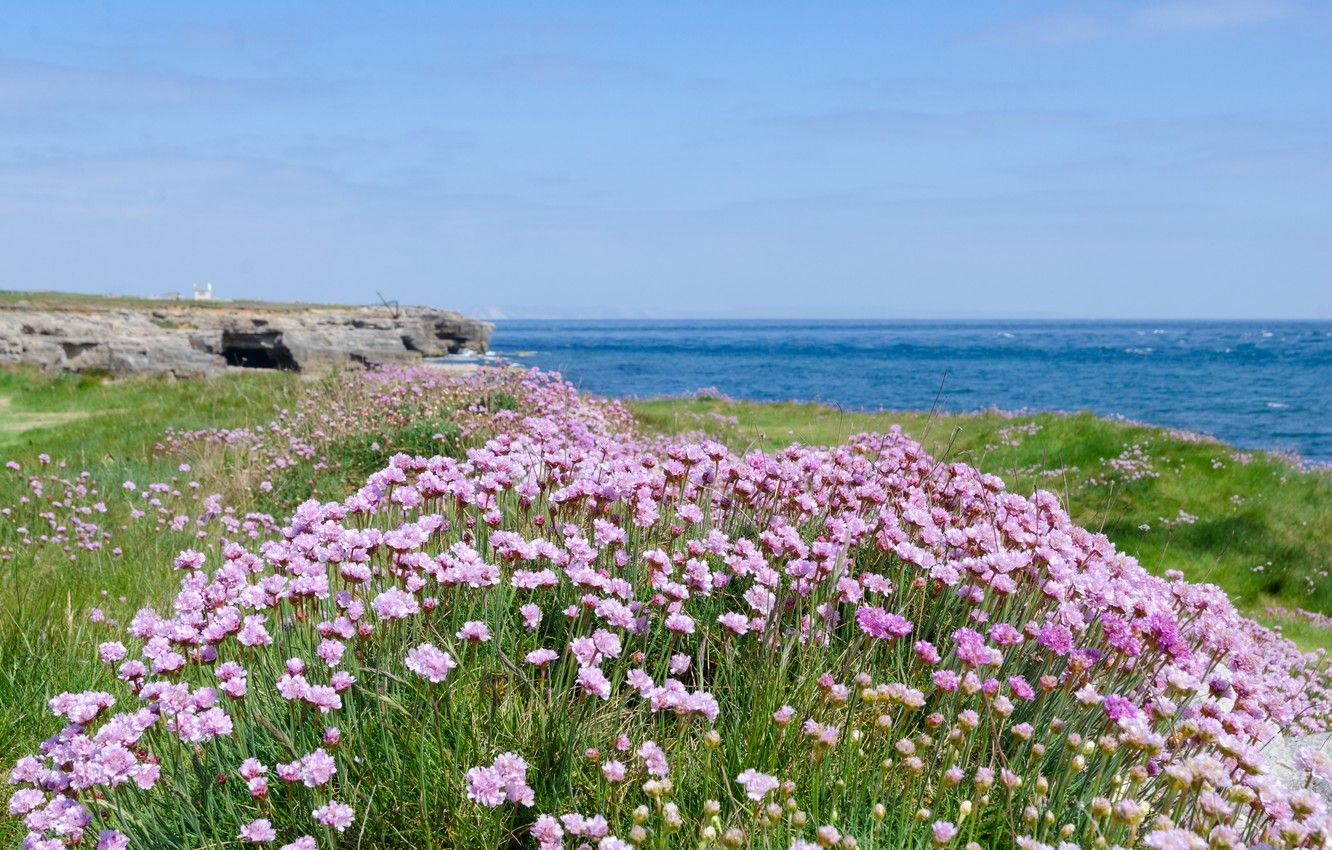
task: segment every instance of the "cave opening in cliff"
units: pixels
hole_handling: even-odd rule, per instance
[[[222,336],[222,354],[228,365],[236,367],[290,371],[300,371],[299,366],[289,349],[283,342],[281,332],[269,330],[251,332],[224,330]]]

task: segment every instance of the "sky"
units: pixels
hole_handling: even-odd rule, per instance
[[[1332,3],[1288,0],[1170,0],[1166,2],[718,3],[148,3],[52,1],[11,6],[0,25],[0,288],[157,295],[209,280],[218,296],[371,303],[383,297],[495,317],[675,318],[1332,318]]]

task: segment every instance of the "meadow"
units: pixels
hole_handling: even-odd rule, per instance
[[[416,369],[310,379],[251,372],[209,382],[105,381],[18,371],[0,374],[0,450],[11,463],[0,482],[0,760],[18,766],[3,837],[35,847],[212,847],[256,843],[301,850],[317,847],[1018,846],[1322,846],[1329,831],[1321,796],[1277,788],[1265,777],[1260,746],[1276,732],[1320,732],[1327,722],[1329,494],[1329,474],[1184,434],[1086,416],[869,414],[708,398],[623,404],[579,395],[554,377],[490,371],[462,379]],[[1332,761],[1310,751],[1301,764],[1311,778],[1332,778]]]

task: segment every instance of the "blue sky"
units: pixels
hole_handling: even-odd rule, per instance
[[[0,287],[157,294],[211,279],[220,295],[366,302],[384,296],[495,315],[583,317],[1332,317],[1332,4],[1286,0],[1176,0],[1172,2],[954,3],[387,3],[36,3],[10,9],[0,33]]]

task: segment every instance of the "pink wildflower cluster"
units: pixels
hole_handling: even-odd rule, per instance
[[[1323,731],[1331,713],[1326,662],[1239,615],[1218,588],[1153,577],[1101,535],[1076,527],[1050,492],[1021,497],[970,466],[941,463],[900,433],[854,435],[844,446],[736,454],[719,443],[641,439],[617,404],[581,396],[553,374],[487,371],[461,378],[393,369],[361,376],[363,397],[451,404],[476,444],[455,455],[397,456],[341,502],[300,504],[285,527],[258,543],[230,541],[176,558],[181,588],[168,614],[145,608],[131,618],[126,639],[96,648],[108,671],[105,689],[53,699],[64,728],[14,767],[10,810],[25,821],[31,848],[180,834],[185,844],[279,841],[299,850],[356,825],[369,842],[391,843],[409,811],[452,846],[497,846],[512,836],[514,808],[535,810],[521,831],[537,847],[629,848],[661,835],[673,845],[892,846],[1104,846],[1317,847],[1332,841],[1332,823],[1320,798],[1272,780],[1259,749],[1279,731]],[[274,466],[302,449],[277,446],[321,418],[306,402],[271,431],[173,437],[173,446],[226,439]],[[208,835],[164,800],[185,797],[234,819],[222,838]],[[1330,772],[1321,759],[1305,756],[1310,774]]]
[[[524,806],[533,806],[536,796],[527,783],[528,764],[516,754],[508,752],[497,757],[491,765],[472,768],[466,774],[468,799],[491,808],[498,807],[507,801]]]

